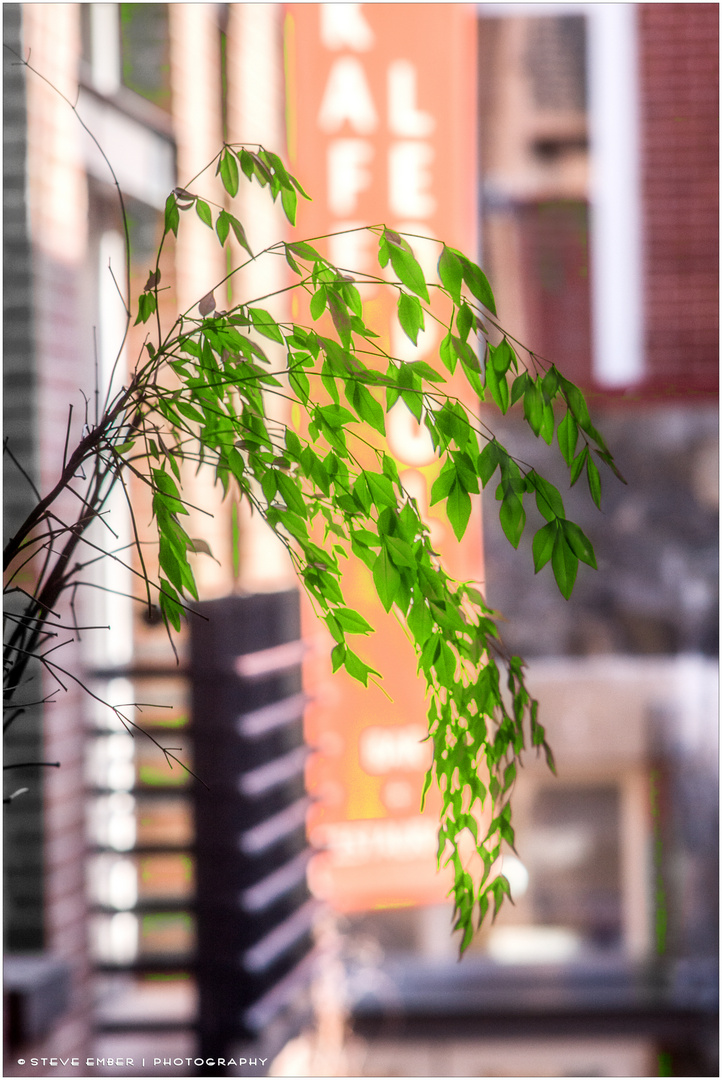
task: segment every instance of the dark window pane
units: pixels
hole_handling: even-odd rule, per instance
[[[567,926],[576,930],[590,943],[599,947],[613,947],[622,943],[622,907],[620,853],[620,795],[616,785],[543,787],[535,797],[528,843],[535,848],[535,865],[531,875],[532,897],[536,920],[541,925]]]
[[[530,19],[530,23],[526,58],[532,87],[534,103],[540,109],[558,111],[584,111],[586,104],[585,16],[546,17]]]

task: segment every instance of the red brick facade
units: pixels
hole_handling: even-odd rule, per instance
[[[645,285],[646,359],[649,383],[679,394],[716,391],[718,379],[718,8],[717,4],[645,4],[638,4],[642,135],[642,168],[645,257]]]

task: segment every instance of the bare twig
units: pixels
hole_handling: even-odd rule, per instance
[[[3,450],[9,457],[31,488],[37,499],[40,499],[40,494],[33,480],[9,448],[9,438],[6,436],[3,443]]]

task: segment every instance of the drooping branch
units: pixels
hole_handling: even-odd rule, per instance
[[[504,413],[518,404],[532,432],[552,446],[554,438],[574,484],[585,471],[590,495],[599,506],[602,485],[594,457],[620,475],[579,390],[552,365],[502,331],[489,281],[473,259],[439,241],[435,278],[428,282],[408,237],[378,223],[367,230],[377,243],[378,275],[337,268],[314,246],[323,238],[278,243],[252,254],[242,222],[223,206],[238,195],[242,176],[266,189],[294,226],[298,196],[308,197],[277,155],[263,148],[226,144],[212,162],[223,190],[216,201],[189,188],[210,182],[208,166],[166,200],[162,236],[146,286],[134,306],[128,293],[126,336],[135,310],[135,325],[155,324],[155,343],[146,340],[128,385],[105,404],[73,451],[66,445],[60,477],[5,546],[8,589],[16,591],[18,559],[42,561],[35,587],[6,640],[6,687],[15,692],[33,658],[64,688],[69,680],[101,700],[78,676],[49,657],[67,641],[47,646],[62,626],[56,614],[62,593],[81,584],[87,563],[75,558],[81,542],[101,557],[123,559],[87,534],[118,482],[129,512],[138,566],[129,567],[149,606],[155,592],[170,640],[198,592],[190,556],[203,549],[182,524],[191,505],[183,494],[183,467],[206,465],[225,493],[247,501],[288,549],[302,585],[333,640],[332,665],[365,685],[381,677],[363,658],[352,639],[373,632],[373,626],[345,600],[341,559],[354,558],[368,568],[381,606],[404,624],[428,693],[428,736],[434,752],[425,787],[437,783],[442,803],[437,857],[454,870],[453,896],[463,949],[492,904],[495,914],[510,888],[497,866],[504,845],[514,845],[510,798],[525,748],[551,756],[536,704],[524,685],[523,662],[502,648],[495,618],[476,583],[455,581],[446,571],[421,514],[384,442],[387,416],[397,405],[405,406],[430,438],[437,459],[429,503],[443,507],[454,534],[461,541],[470,519],[473,500],[494,478],[503,532],[517,548],[531,508],[541,521],[531,546],[536,571],[549,563],[563,597],[571,595],[580,562],[595,567],[593,544],[566,514],[561,492],[530,466],[512,456],[475,413],[480,398]],[[225,249],[234,241],[247,256],[189,310],[164,327],[159,302],[161,253],[178,235],[183,215],[192,209]],[[409,360],[393,354],[369,324],[360,290],[366,282],[387,290],[400,328],[415,348],[431,322],[444,331],[435,357]],[[292,282],[219,312],[213,290],[264,255],[286,259]],[[149,496],[159,572],[150,575],[130,481],[137,481]],[[301,316],[278,321],[262,304],[296,290]],[[68,490],[82,503],[74,522],[60,523],[54,504]],[[172,763],[189,766],[116,707],[108,706],[126,729],[143,731]],[[302,420],[286,424],[271,412],[273,399],[292,404]],[[481,868],[474,879],[463,851],[470,839]],[[72,482],[86,465],[90,474],[82,494]],[[271,341],[282,361],[270,363],[263,341]]]

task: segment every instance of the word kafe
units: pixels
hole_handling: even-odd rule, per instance
[[[322,5],[321,12],[321,40],[326,49],[338,54],[330,69],[317,118],[319,129],[331,137],[327,150],[327,193],[329,210],[335,219],[334,232],[352,230],[330,239],[331,259],[342,264],[349,259],[358,270],[369,270],[368,233],[356,231],[359,196],[371,186],[377,150],[373,137],[380,134],[384,119],[391,141],[387,149],[388,208],[393,218],[404,223],[403,231],[432,235],[427,221],[436,211],[432,167],[435,151],[428,139],[436,128],[436,116],[417,107],[418,75],[415,64],[404,58],[392,61],[387,68],[385,107],[374,99],[361,55],[374,47],[374,34],[358,4]]]
[[[151,1064],[155,1067],[208,1066],[233,1066],[240,1067],[246,1065],[250,1067],[264,1066],[268,1058],[229,1058],[155,1057],[151,1058],[99,1057],[87,1057],[82,1063],[85,1068],[121,1068],[144,1067]],[[76,1068],[81,1067],[81,1059],[76,1057],[67,1058],[53,1057],[33,1058],[28,1059],[18,1059],[17,1064],[21,1066],[28,1064],[32,1067],[46,1067],[55,1068],[68,1066]]]

